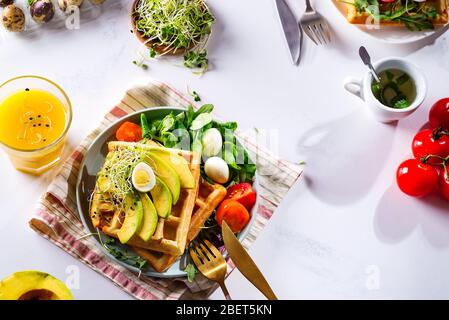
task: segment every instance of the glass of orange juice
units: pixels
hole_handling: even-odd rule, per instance
[[[72,109],[70,101],[67,95],[57,84],[43,77],[27,75],[13,78],[0,85],[0,143],[10,158],[15,168],[24,172],[38,175],[55,165],[60,159],[65,141],[72,119]]]

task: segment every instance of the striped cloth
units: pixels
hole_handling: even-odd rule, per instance
[[[106,115],[98,128],[88,135],[65,162],[60,171],[45,193],[41,197],[36,207],[33,218],[29,222],[32,229],[100,274],[108,278],[121,288],[137,299],[200,299],[205,298],[216,289],[216,285],[199,276],[191,283],[184,278],[174,279],[161,279],[139,276],[123,267],[105,255],[93,237],[85,236],[86,232],[81,222],[76,205],[75,187],[80,164],[85,153],[93,140],[114,121],[134,111],[155,106],[166,106],[185,107],[192,103],[176,90],[159,81],[151,80],[147,85],[134,87],[127,91],[122,101]],[[257,210],[257,216],[251,229],[243,244],[248,248],[258,235],[271,217],[277,206],[301,174],[301,167],[275,158],[267,151],[255,143],[245,134],[237,133],[257,165],[260,179],[258,193],[260,201]],[[233,263],[229,261],[229,273],[234,268]]]

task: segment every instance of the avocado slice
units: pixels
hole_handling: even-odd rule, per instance
[[[143,208],[141,200],[136,198],[132,195],[127,195],[124,201],[125,207],[125,218],[121,228],[120,229],[117,234],[119,239],[122,244],[126,244],[135,234],[139,232],[142,224],[143,216]]]
[[[146,242],[150,240],[151,237],[154,233],[156,229],[158,220],[158,215],[156,209],[153,204],[153,203],[149,197],[146,193],[140,193],[140,198],[142,203],[143,211],[143,216],[142,225],[140,230],[138,234],[140,238]]]
[[[172,196],[169,189],[165,183],[160,179],[156,177],[156,184],[154,188],[150,191],[157,213],[160,217],[165,219],[169,217],[171,213],[172,205]]]
[[[182,188],[191,189],[195,188],[195,181],[193,175],[189,169],[189,165],[185,158],[177,154],[166,149],[156,149],[149,152],[158,157],[171,167],[179,176],[180,182]]]
[[[175,205],[179,199],[181,186],[180,185],[180,180],[178,175],[172,167],[167,164],[158,156],[150,152],[147,155],[146,163],[150,166],[158,177],[166,184],[172,195],[172,200]]]
[[[63,282],[46,273],[38,271],[28,270],[30,271],[23,271],[14,273],[0,282],[0,300],[73,300],[72,294]]]

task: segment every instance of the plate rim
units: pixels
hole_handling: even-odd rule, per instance
[[[85,166],[88,154],[94,144],[95,145],[110,128],[128,119],[145,112],[149,112],[159,110],[168,110],[185,111],[186,107],[164,106],[157,106],[153,107],[145,107],[144,109],[135,111],[124,116],[116,120],[103,129],[88,146],[80,165],[75,187],[77,211],[83,225],[83,230],[88,232],[87,235],[91,233],[89,227],[81,208],[81,201],[85,201],[81,197],[79,190],[83,179],[82,178],[83,169]],[[95,245],[108,257],[126,269],[144,276],[166,279],[175,278],[183,278],[187,276],[186,272],[180,269],[178,273],[166,273],[169,269],[162,273],[160,273],[151,268],[150,270],[144,272],[137,268],[127,263],[116,258],[107,251],[101,244],[99,237],[102,235],[92,235],[95,240]],[[251,218],[248,224],[243,231],[238,234],[237,237],[241,243],[246,239],[253,226],[257,214],[256,210],[260,201],[259,193],[257,192],[256,202],[251,212]],[[254,177],[253,187],[256,191],[259,190],[259,177],[257,169]],[[237,141],[241,143],[241,139],[236,136]],[[225,252],[223,257],[227,258],[227,253]],[[185,254],[180,257],[183,257]]]

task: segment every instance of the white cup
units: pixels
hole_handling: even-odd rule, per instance
[[[374,80],[372,75],[369,69],[362,80],[357,79],[353,77],[349,77],[344,80],[344,88],[349,92],[355,95],[363,100],[375,118],[381,122],[387,123],[400,120],[412,114],[417,108],[421,106],[425,98],[427,91],[427,87],[426,80],[422,71],[415,65],[406,59],[400,58],[388,58],[375,62],[373,65],[378,74],[388,69],[398,69],[408,74],[414,81],[416,88],[416,97],[412,104],[408,107],[403,109],[397,109],[389,107],[383,104],[376,98],[372,92],[371,85]]]

